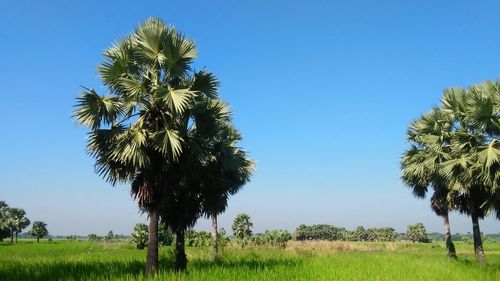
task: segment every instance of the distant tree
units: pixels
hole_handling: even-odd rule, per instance
[[[415,223],[417,224],[408,225],[408,228],[406,233],[405,236],[406,239],[411,241],[415,243],[416,242],[430,242],[427,231],[422,223]]]
[[[70,236],[66,236],[66,239],[72,241],[76,241],[77,240],[76,235],[68,235]]]
[[[136,244],[136,248],[142,250],[147,245],[148,241],[149,232],[147,224],[139,223],[134,227],[133,233],[131,234],[132,238],[132,242]]]
[[[353,238],[357,241],[366,241],[368,237],[367,238],[367,233],[363,226],[358,226],[351,234]]]
[[[39,243],[39,239],[44,237],[48,235],[47,224],[42,221],[34,221],[33,224],[31,231],[30,230],[29,234],[37,238],[37,243]]]
[[[233,232],[237,239],[242,240],[246,238],[249,238],[252,234],[251,228],[253,227],[253,224],[249,215],[245,214],[238,214],[234,220],[233,223],[232,228]]]
[[[105,240],[109,241],[113,240],[115,236],[113,232],[113,231],[110,230],[106,236],[105,235]]]
[[[97,242],[101,240],[101,236],[100,238],[97,234],[89,234],[88,236],[88,240],[92,242]]]
[[[22,232],[22,230],[26,228],[30,224],[30,220],[26,217],[26,213],[24,209],[16,208],[8,208],[7,211],[7,227],[9,228],[11,235],[11,243],[13,243],[15,237],[15,241],[17,244],[17,238],[18,234]]]

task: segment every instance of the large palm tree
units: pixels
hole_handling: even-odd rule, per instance
[[[222,212],[227,204],[227,197],[236,192],[249,179],[253,162],[247,158],[245,152],[236,146],[241,137],[231,123],[230,111],[226,103],[218,99],[196,97],[193,106],[189,109],[192,120],[192,125],[181,129],[183,140],[183,149],[178,162],[172,167],[177,171],[167,175],[168,181],[172,186],[173,192],[166,196],[162,211],[162,220],[176,235],[175,261],[174,265],[177,270],[185,270],[187,261],[185,253],[184,234],[187,228],[194,226],[198,218],[203,215],[209,216],[215,213]]]
[[[173,27],[165,25],[160,19],[151,18],[141,23],[133,33],[116,43],[104,52],[105,59],[98,69],[101,78],[108,91],[106,95],[100,95],[93,89],[86,89],[78,99],[75,118],[90,129],[87,148],[90,155],[96,158],[96,172],[114,185],[119,182],[131,184],[131,192],[142,210],[149,214],[149,239],[145,275],[155,271],[158,266],[158,230],[159,208],[162,198],[172,191],[166,175],[177,162],[183,148],[182,130],[189,122],[189,117],[186,113],[195,98],[215,97],[214,84],[216,80],[209,72],[194,72],[191,65],[197,54],[194,42],[176,31]]]
[[[460,198],[458,206],[459,211],[470,216],[472,221],[475,254],[479,263],[483,264],[485,260],[479,225],[479,221],[493,209],[498,207],[497,187],[499,186],[500,174],[500,102],[500,82],[487,82],[483,84],[473,86],[467,89],[451,89],[446,91],[442,99],[442,109],[452,120],[453,127],[451,135],[451,148],[448,154],[448,160],[442,163],[441,172],[452,184],[452,188],[460,193]]]
[[[429,188],[433,188],[433,193],[431,197],[431,208],[437,215],[443,218],[446,249],[449,257],[456,257],[455,248],[451,238],[451,233],[449,221],[449,212],[453,204],[453,200],[455,193],[450,189],[446,180],[439,172],[439,165],[446,160],[446,151],[449,150],[449,138],[451,126],[451,122],[443,112],[438,108],[434,108],[431,112],[424,115],[419,119],[410,125],[407,136],[411,146],[403,155],[402,160],[403,182],[411,188],[415,197],[424,198]]]

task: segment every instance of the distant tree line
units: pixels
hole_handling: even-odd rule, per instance
[[[301,224],[295,231],[292,238],[299,241],[312,240],[326,240],[333,241],[337,240],[350,241],[395,241],[398,235],[394,228],[388,227],[378,227],[365,229],[363,226],[359,226],[351,232],[342,227],[337,227],[325,224],[320,224],[308,226]]]

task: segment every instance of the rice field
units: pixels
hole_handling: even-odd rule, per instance
[[[387,280],[410,281],[454,280],[475,281],[500,280],[500,243],[485,243],[487,265],[480,267],[474,261],[471,244],[457,243],[458,260],[449,260],[444,253],[444,246],[440,243],[418,244],[398,242],[387,243],[339,242],[299,242],[291,241],[285,249],[271,248],[239,248],[235,246],[229,246],[222,251],[222,258],[214,263],[210,258],[210,249],[201,247],[187,247],[189,262],[187,272],[178,274],[170,270],[172,247],[162,247],[160,251],[162,268],[158,274],[149,280],[332,280]],[[84,241],[71,241],[59,240],[48,242],[44,240],[39,245],[30,240],[23,240],[15,246],[4,242],[0,244],[0,281],[57,280],[143,280],[142,273],[146,254],[145,250],[136,250],[133,245],[125,242],[95,243]]]

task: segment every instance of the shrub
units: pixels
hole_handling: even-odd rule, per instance
[[[398,235],[394,229],[390,227],[380,227],[378,228],[370,228],[366,230],[366,240],[369,241],[395,241]]]
[[[412,225],[408,225],[407,231],[405,235],[405,238],[415,243],[416,242],[422,242],[426,243],[430,242],[430,240],[424,225],[421,223],[417,223]]]
[[[165,226],[160,224],[159,229],[158,237],[160,245],[165,246],[169,246],[173,244],[175,239],[175,235]]]
[[[308,240],[344,240],[347,233],[347,229],[340,227],[335,227],[330,225],[322,224],[307,226],[302,224],[298,227],[294,233],[294,239],[299,241]]]
[[[282,248],[285,248],[288,241],[292,239],[292,237],[290,233],[286,230],[274,230],[272,231],[266,231],[263,236],[264,243],[267,245],[274,246]]]
[[[187,246],[199,247],[202,246],[210,246],[211,244],[211,235],[209,232],[203,231],[197,231],[190,229],[185,232],[185,242]]]
[[[147,244],[148,240],[149,231],[147,225],[143,223],[138,223],[134,228],[132,235],[131,233],[132,240],[131,238],[132,242],[136,245],[136,248],[141,250],[144,249]]]

